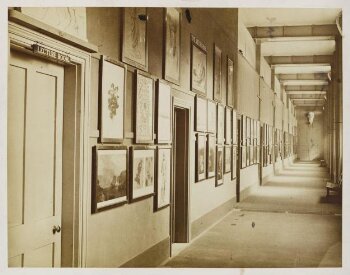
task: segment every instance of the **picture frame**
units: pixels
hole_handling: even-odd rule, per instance
[[[159,144],[172,144],[172,103],[171,86],[165,81],[159,79],[157,80],[156,99],[156,130],[157,128],[156,142]]]
[[[154,105],[155,83],[154,78],[150,75],[137,69],[136,74],[136,78],[135,109],[134,122],[135,144],[147,144],[154,143]]]
[[[225,109],[225,144],[231,144],[232,140],[232,110],[231,108],[226,106]]]
[[[246,148],[246,167],[249,167],[251,165],[250,160],[250,145],[247,145]]]
[[[147,8],[141,7],[129,7],[127,8],[123,8],[123,12],[122,31],[123,35],[122,44],[122,61],[136,68],[141,70],[148,71],[148,46],[147,25],[147,21],[140,20],[139,15],[143,15],[147,16]]]
[[[232,144],[236,145],[238,143],[237,128],[237,114],[236,110],[232,110]]]
[[[216,134],[217,128],[217,109],[216,102],[212,100],[208,99],[207,100],[207,130],[209,133],[213,133]]]
[[[260,161],[260,146],[258,145],[256,150],[257,150],[256,156],[257,154],[257,160],[256,161],[259,165]]]
[[[112,208],[120,206],[128,202],[128,150],[126,146],[97,145],[93,147],[92,160],[92,168],[91,213],[93,214]]]
[[[99,119],[98,121],[100,134],[99,139],[99,143],[122,143],[125,137],[125,100],[127,65],[102,55],[100,59],[100,74],[99,97]]]
[[[246,130],[247,126],[246,128],[247,123],[246,120],[246,116],[244,115],[242,115],[241,122],[241,142],[242,146],[245,146],[247,143],[246,138],[247,138],[246,134]]]
[[[206,132],[207,130],[207,100],[206,98],[202,96],[196,95],[195,100],[195,131],[200,132]]]
[[[232,146],[232,163],[231,180],[232,180],[236,179],[237,175],[237,146]]]
[[[216,138],[214,134],[208,134],[207,137],[207,178],[210,178],[215,177],[216,171]]]
[[[250,148],[250,156],[249,154],[250,160],[250,165],[251,165],[255,164],[254,159],[254,150],[255,146],[253,145],[251,145]]]
[[[207,47],[198,39],[191,33],[191,91],[207,96]]]
[[[196,142],[196,182],[202,181],[202,180],[206,179],[207,172],[206,169],[207,160],[206,159],[206,154],[207,150],[206,145],[207,140],[206,139],[206,135],[202,133],[198,133],[197,135]]]
[[[181,50],[181,22],[182,14],[181,9],[169,7],[164,9],[164,63],[163,75],[164,79],[168,81],[177,85],[180,85],[180,80],[181,74],[180,75]]]
[[[231,172],[232,160],[232,147],[231,145],[227,145],[223,148],[225,148],[224,155],[225,160],[224,163],[224,174],[229,173]]]
[[[217,104],[217,144],[224,144],[225,124],[225,107],[221,104]]]
[[[245,168],[247,165],[246,160],[247,162],[247,153],[246,146],[241,146],[241,157],[240,155],[241,159],[241,169]]]
[[[155,190],[156,190],[154,198],[154,206],[156,211],[166,208],[170,205],[170,195],[172,180],[172,147],[168,145],[166,146],[157,146],[156,157],[156,162],[157,164],[156,169],[156,173],[157,179],[155,182]]]
[[[223,184],[224,166],[224,156],[223,146],[221,145],[217,145],[216,150],[216,172],[217,170],[216,177],[215,186],[217,187]]]
[[[234,71],[234,64],[232,60],[228,55],[227,57],[227,77],[226,100],[227,105],[233,108],[234,106],[234,97],[233,93]]]
[[[251,121],[250,117],[246,117],[246,137],[247,141],[246,145],[249,146],[251,143]]]
[[[222,102],[222,52],[220,48],[214,43],[214,53],[213,72],[213,80],[214,100],[218,102]]]

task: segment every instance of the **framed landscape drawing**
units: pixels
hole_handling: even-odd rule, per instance
[[[227,96],[227,105],[231,107],[234,107],[233,96],[233,62],[227,55],[227,90],[226,88]]]
[[[236,178],[237,174],[237,146],[232,146],[232,167],[231,178],[232,180]]]
[[[225,120],[225,109],[223,105],[219,104],[217,104],[217,144],[224,144],[224,140]]]
[[[207,49],[205,45],[193,35],[191,33],[191,90],[198,93],[202,94],[206,96],[207,92]]]
[[[172,143],[172,116],[171,118],[172,110],[172,106],[171,87],[165,81],[159,80],[157,82],[156,103],[157,131],[157,144],[166,143]]]
[[[197,134],[196,151],[196,182],[198,182],[205,179],[206,177],[206,135],[204,134]]]
[[[122,61],[139,69],[146,71],[148,70],[148,52],[147,21],[140,20],[139,15],[147,15],[147,9],[142,7],[135,7],[131,8],[124,8],[123,13],[123,33],[122,56]]]
[[[159,210],[166,207],[170,204],[170,197],[171,179],[172,175],[171,171],[172,165],[172,150],[171,146],[159,146],[157,149],[157,179],[155,183],[155,191],[156,189],[155,198],[155,210]]]
[[[207,137],[207,178],[211,178],[215,176],[216,172],[216,138],[214,134],[208,134]]]
[[[134,117],[135,121],[135,130],[134,128],[135,136],[135,143],[153,143],[154,141],[153,137],[154,133],[154,84],[154,79],[149,75],[141,71],[137,70],[136,75],[136,80],[135,113]]]
[[[127,202],[128,162],[128,151],[126,146],[118,146],[120,147],[112,146],[99,145],[94,147],[93,158],[93,165],[92,194],[91,198],[92,204],[92,214],[103,210],[118,206]]]
[[[225,110],[225,144],[231,144],[232,140],[232,109],[230,107],[226,107]]]
[[[207,130],[207,99],[201,96],[197,95],[196,94],[195,103],[196,110],[195,123],[195,131],[202,132],[206,132]]]
[[[181,10],[174,8],[165,8],[164,11],[165,16],[164,21],[165,22],[164,29],[164,36],[165,40],[164,45],[165,45],[164,50],[164,78],[169,81],[175,84],[180,85],[180,58],[181,50],[180,52],[181,42],[180,40],[181,36],[180,32],[181,28]]]
[[[213,101],[209,99],[207,101],[207,131],[210,133],[216,133],[217,123],[217,110],[216,103]]]
[[[225,150],[224,155],[225,159],[224,170],[225,173],[229,173],[231,172],[232,158],[232,146],[225,146]]]
[[[126,75],[127,69],[125,65],[117,61],[112,60],[104,56],[102,56],[100,60],[100,79],[99,108],[99,115],[100,143],[114,143],[123,142],[124,138],[124,117],[125,101],[126,79]]]
[[[237,117],[236,113],[237,114],[235,110],[232,110],[232,144],[237,144],[238,140],[237,139]]]
[[[216,177],[216,181],[215,186],[219,186],[223,184],[224,164],[224,155],[223,146],[219,145],[216,148],[216,171],[217,169]]]
[[[220,48],[216,45],[214,43],[214,70],[213,68],[214,73],[213,80],[214,96],[214,100],[221,102],[222,100],[222,88],[221,84],[222,70],[222,52]]]

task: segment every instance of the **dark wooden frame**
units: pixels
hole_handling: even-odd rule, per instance
[[[207,134],[207,150],[206,154],[207,160],[206,166],[207,174],[207,179],[215,177],[216,173],[216,138],[215,134]],[[213,174],[209,174],[209,169],[208,171],[209,163],[209,158],[210,144],[210,140],[213,139],[214,141],[214,172]]]
[[[207,60],[207,49],[205,45],[192,34],[191,35],[191,67],[190,75],[191,91],[195,92],[202,95],[207,96],[207,88],[208,90],[207,83],[207,74],[208,76],[207,67],[208,69]],[[195,46],[198,50],[203,52],[206,56],[206,69],[205,75],[206,73],[205,80],[205,91],[202,91],[197,89],[193,87],[193,50]]]
[[[235,145],[238,143],[237,128],[237,111],[233,109],[232,110],[232,135],[231,133],[232,137],[232,144]]]
[[[232,59],[228,56],[227,57],[227,68],[226,85],[226,103],[228,106],[233,108],[234,106],[234,96],[233,92],[234,74],[234,64]],[[232,83],[229,83],[229,70],[230,66],[229,63],[232,63]],[[231,95],[230,97],[229,94],[229,90],[230,92],[229,86],[231,85]],[[231,96],[231,101],[230,103],[230,98]]]
[[[157,131],[156,138],[156,142],[159,144],[171,144],[172,142],[172,120],[173,100],[171,90],[171,85],[167,82],[163,80],[159,79],[156,82],[156,101],[155,116],[156,118],[155,123],[155,127]],[[164,127],[164,125],[160,125],[159,120],[159,115],[160,97],[161,96],[160,89],[160,83],[164,84],[169,86],[170,90],[170,95],[169,99],[170,103],[170,110],[169,108],[170,118],[169,124],[170,130],[170,139],[166,140],[167,139],[160,139],[159,137],[160,127]]]
[[[207,98],[199,95],[196,95],[195,100],[195,131],[200,132],[207,132],[208,124],[208,117],[207,110],[208,106]],[[200,116],[204,116],[202,115],[206,115],[206,120],[205,118],[206,123],[206,127],[204,128],[200,128],[198,124],[198,120]],[[199,105],[199,100],[201,100],[205,101],[205,111],[203,112],[200,111],[198,107]]]
[[[196,136],[196,141],[195,164],[195,178],[196,182],[199,182],[205,180],[207,176],[207,138],[206,134],[202,133],[197,133]],[[201,176],[200,178],[199,169],[199,159],[198,161],[199,153],[199,137],[203,137],[205,138],[204,151],[205,155],[204,164],[204,176]]]
[[[213,99],[218,102],[222,102],[222,96],[223,98],[222,91],[223,93],[222,84],[222,51],[214,42],[213,55]],[[215,91],[218,85],[219,85],[220,89],[220,98],[218,98]],[[220,64],[219,68],[216,67],[219,67],[215,65],[216,63],[217,58],[220,58]],[[216,81],[215,75],[218,73],[219,73],[219,80],[217,84]],[[218,70],[220,71],[218,72],[217,70]],[[217,54],[218,51],[218,56]]]
[[[222,145],[217,145],[216,148],[216,174],[215,187],[217,187],[223,185],[224,173],[224,146]],[[222,178],[220,179],[218,179],[218,153],[220,149],[222,152]]]

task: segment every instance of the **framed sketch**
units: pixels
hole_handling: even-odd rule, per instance
[[[211,178],[215,176],[216,172],[216,138],[214,134],[208,134],[207,137],[207,178]]]
[[[214,63],[213,74],[214,72],[213,80],[214,96],[214,100],[221,102],[222,100],[222,88],[221,84],[222,70],[222,53],[221,49],[218,46],[214,44]]]
[[[232,140],[232,109],[230,107],[226,107],[225,110],[225,144],[231,144]]]
[[[204,134],[197,134],[196,147],[196,182],[198,182],[204,180],[206,177],[206,161],[206,135]]]
[[[126,79],[126,74],[127,70],[126,65],[103,56],[101,56],[100,63],[100,82],[99,105],[99,124],[100,136],[99,141],[102,143],[114,143],[123,142],[124,138],[124,119],[125,101]]]
[[[155,174],[154,176],[155,168],[155,154],[154,149],[146,146],[139,146],[135,147],[131,147],[131,168],[130,191],[130,196],[132,201],[142,198],[148,197],[154,195],[154,188]]]
[[[181,42],[181,33],[180,35],[181,27],[181,10],[174,8],[164,8],[164,19],[164,36],[165,40],[164,45],[165,45],[164,50],[164,78],[169,81],[175,84],[180,85],[180,58],[181,50],[180,52]]]
[[[198,93],[202,94],[206,96],[207,92],[207,49],[205,45],[193,35],[191,33],[191,90]]]
[[[247,153],[246,146],[242,146],[241,149],[241,167],[242,169],[246,167]]]
[[[137,70],[136,74],[136,78],[135,115],[134,114],[135,124],[134,122],[135,128],[134,130],[135,134],[135,143],[154,143],[154,89],[154,79],[150,75],[143,72]]]
[[[227,101],[227,105],[231,107],[234,107],[233,96],[233,82],[234,80],[233,75],[234,77],[233,70],[233,62],[227,55],[227,90],[226,88],[227,95],[226,97]]]
[[[247,144],[246,141],[246,124],[247,126],[246,121],[246,116],[242,115],[241,122],[241,142],[242,146],[245,146]]]
[[[195,121],[195,131],[202,132],[206,132],[207,130],[207,99],[201,96],[197,95],[196,94],[195,103],[196,112]]]
[[[225,146],[225,150],[224,155],[225,159],[224,166],[224,171],[225,173],[229,173],[231,172],[232,158],[232,146]]]
[[[157,125],[156,127],[157,131],[157,140],[156,138],[158,144],[165,143],[172,143],[172,106],[171,87],[165,81],[159,80],[157,81],[156,104],[156,115],[157,121],[156,119]]]
[[[131,8],[124,8],[123,13],[123,33],[122,56],[122,61],[139,69],[146,71],[148,70],[148,48],[147,25],[147,21],[141,20],[139,16],[143,15],[147,16],[147,9],[143,7],[135,7]]]
[[[237,114],[235,110],[232,110],[232,144],[237,144],[238,140],[237,133]]]
[[[92,213],[96,213],[101,211],[127,203],[127,199],[128,193],[127,194],[128,171],[128,151],[126,146],[113,146],[99,145],[94,147],[93,156],[93,161],[92,194],[91,198],[92,204]]]
[[[209,99],[207,101],[207,131],[210,133],[216,133],[217,123],[217,110],[216,103],[213,101]]]
[[[224,164],[224,155],[223,146],[219,145],[216,148],[216,171],[217,169],[216,177],[216,181],[215,186],[219,186],[223,184]]]
[[[223,105],[219,104],[217,104],[217,144],[224,144],[224,139],[225,121],[225,109]]]
[[[157,170],[156,168],[157,174],[157,179],[155,182],[155,200],[154,207],[155,205],[155,210],[159,210],[166,207],[170,204],[170,193],[172,172],[172,150],[171,146],[158,146],[157,151]]]
[[[237,146],[232,146],[232,165],[231,180],[235,179],[237,176]]]

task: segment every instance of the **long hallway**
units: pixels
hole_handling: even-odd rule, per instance
[[[336,267],[341,266],[341,229],[342,225],[341,216],[342,210],[340,200],[336,194],[326,197],[325,181],[328,177],[326,170],[317,163],[307,162],[297,162],[287,166],[273,177],[263,186],[258,188],[242,202],[237,204],[234,209],[219,222],[201,235],[163,266],[168,267],[238,267],[242,268],[253,267]]]

